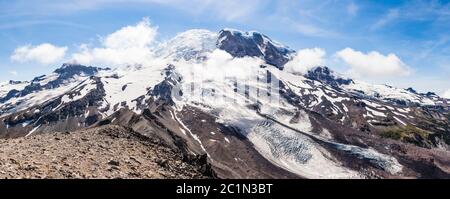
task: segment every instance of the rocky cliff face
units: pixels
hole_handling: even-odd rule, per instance
[[[342,85],[349,85],[350,83],[354,83],[352,79],[342,77],[332,71],[327,67],[316,67],[307,72],[308,73],[304,76],[308,78],[308,79],[318,81],[331,86],[331,87],[338,88]]]
[[[275,66],[282,69],[286,63],[290,60],[290,56],[294,51],[283,45],[273,41],[267,36],[257,32],[244,32],[236,30],[226,29],[220,31],[219,36],[217,43],[218,48],[223,50],[235,57],[243,57],[247,56],[256,57],[260,57],[264,59],[267,63]]]

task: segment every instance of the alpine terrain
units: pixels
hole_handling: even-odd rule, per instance
[[[317,66],[304,73],[294,73],[284,69],[297,52],[261,33],[224,29],[217,33],[206,30],[189,30],[155,47],[151,63],[136,64],[122,67],[104,67],[86,66],[74,63],[66,63],[52,73],[40,76],[28,81],[11,81],[0,84],[0,177],[13,178],[250,178],[450,178],[450,101],[432,93],[420,93],[411,88],[403,89],[385,85],[374,85],[340,75],[326,66]]]

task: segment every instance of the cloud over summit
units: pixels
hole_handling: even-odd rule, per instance
[[[312,48],[310,49],[302,49],[297,52],[290,62],[288,62],[285,66],[285,70],[292,73],[297,73],[304,74],[310,69],[317,66],[323,65],[325,62],[326,51],[320,48]]]
[[[119,65],[138,64],[145,63],[152,58],[151,46],[154,41],[158,31],[158,27],[152,26],[148,18],[144,18],[139,22],[137,24],[124,27],[112,33],[101,39],[101,47],[90,47],[89,45],[85,44],[80,45],[79,52],[72,54],[71,58],[72,62],[83,64],[104,64]]]

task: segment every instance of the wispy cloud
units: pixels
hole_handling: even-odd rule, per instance
[[[189,12],[193,12],[200,15],[207,13],[214,13],[219,17],[227,21],[240,20],[245,20],[254,15],[270,2],[267,0],[246,0],[244,4],[241,0],[229,0],[225,1],[209,0],[192,0],[190,1],[183,1],[183,3],[179,1],[174,1],[169,5],[185,10]],[[192,9],[190,5],[198,5],[197,9]]]
[[[10,73],[8,74],[14,75],[12,76],[17,76],[18,74],[18,72],[13,70],[8,72]]]
[[[291,1],[293,0],[281,0],[276,2],[274,10],[270,17],[273,22],[279,24],[285,30],[289,30],[293,32],[299,33],[306,36],[313,37],[330,37],[328,38],[336,37],[339,35],[330,24],[334,23],[329,20],[330,14],[326,12],[327,8],[336,4],[335,0],[326,0],[318,2],[317,1],[303,0]]]
[[[450,2],[446,1],[434,0],[414,0],[404,5],[401,9],[401,14],[405,16],[406,19],[411,20],[419,20],[424,21],[428,20],[433,21],[448,21],[450,18]]]
[[[352,2],[348,4],[347,7],[347,13],[352,16],[353,16],[357,15],[359,10],[359,6],[353,2]]]
[[[425,59],[429,57],[430,54],[434,52],[434,51],[447,44],[450,42],[450,36],[446,35],[442,35],[436,40],[431,40],[427,42],[426,43],[424,48],[419,52],[418,56],[415,57],[415,60]]]
[[[333,37],[337,37],[339,34],[330,30],[321,27],[311,23],[298,20],[298,21],[292,19],[287,17],[283,18],[278,19],[280,23],[282,23],[286,24],[286,28],[287,27],[295,32],[299,33],[306,36],[315,37],[326,37],[330,38]]]
[[[399,9],[390,9],[388,12],[373,24],[370,29],[373,30],[375,30],[381,28],[386,25],[390,23],[396,19],[400,16],[400,12]]]
[[[241,0],[229,0],[225,1],[209,0],[67,0],[63,1],[41,0],[37,0],[32,3],[24,0],[18,0],[18,1],[4,5],[0,3],[0,16],[12,16],[35,15],[65,15],[87,10],[96,10],[112,6],[125,5],[140,5],[144,4],[149,5],[156,5],[165,6],[177,9],[193,15],[217,17],[229,21],[238,19],[243,20],[256,12],[260,8],[270,2],[269,0],[246,0],[244,4]],[[40,6],[33,6],[37,4]]]
[[[0,24],[0,30],[10,29],[27,27],[29,26],[48,25],[66,26],[80,29],[93,30],[91,27],[84,25],[76,23],[68,22],[69,21],[51,20],[25,20],[23,21],[17,21],[6,23],[4,23]]]
[[[426,21],[431,23],[442,22],[448,22],[450,19],[450,2],[446,1],[432,0],[412,0],[405,3],[394,8],[389,9],[386,13],[379,18],[370,28],[372,30],[376,30],[396,21],[409,22],[420,21],[424,22]],[[442,23],[439,24],[442,25]]]

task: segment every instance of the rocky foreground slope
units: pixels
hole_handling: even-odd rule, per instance
[[[175,178],[188,179],[209,178],[213,177],[206,162],[206,157],[187,157],[163,145],[157,140],[145,137],[125,128],[111,125],[75,132],[41,134],[25,138],[5,140],[0,140],[0,178],[100,178],[145,178],[158,179]]]

